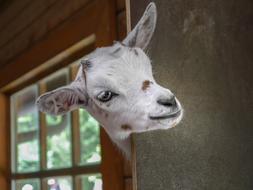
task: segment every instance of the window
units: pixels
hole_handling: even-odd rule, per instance
[[[17,92],[11,96],[11,117],[12,175],[12,190],[72,190],[76,189],[87,190],[98,190],[102,189],[102,175],[100,170],[101,160],[100,130],[98,122],[84,110],[80,109],[62,116],[51,116],[39,112],[35,105],[36,98],[41,94],[67,84],[74,78],[78,65],[74,64],[57,72],[38,82]]]

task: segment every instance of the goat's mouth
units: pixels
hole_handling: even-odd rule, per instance
[[[150,116],[148,117],[152,120],[158,120],[169,119],[178,117],[181,113],[181,109],[180,109],[176,110],[176,111],[161,115],[157,116]]]

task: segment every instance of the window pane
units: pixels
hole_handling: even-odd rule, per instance
[[[65,114],[67,115],[60,116],[56,116],[46,115],[46,119],[47,141],[47,168],[50,169],[70,167],[72,165],[71,156],[71,137],[70,114]],[[67,70],[63,70],[63,71],[57,73],[51,76],[45,80],[45,86],[47,91],[50,91],[62,86],[66,85],[68,82],[68,75]]]
[[[27,88],[15,94],[11,97],[12,129],[12,157],[14,161],[13,165],[13,169],[18,172],[26,172],[35,171],[39,170],[39,129],[38,131],[39,121],[38,112],[35,103],[37,96],[38,92],[37,85],[32,86]]]
[[[70,190],[74,189],[72,187],[72,178],[70,177],[51,177],[53,178],[49,178],[45,181],[47,181],[47,186],[48,188],[46,189],[51,190]]]
[[[81,187],[80,186],[80,190],[102,190],[102,179],[101,174],[92,174],[90,175],[82,175],[77,177],[77,183],[79,183]]]
[[[101,155],[100,136],[100,130],[98,122],[91,116],[88,113],[88,112],[82,109],[79,109],[79,115],[80,135],[80,147],[81,151],[80,158],[80,164],[82,165],[86,164],[97,163],[101,161]]]
[[[16,180],[15,185],[15,190],[40,190],[40,183],[39,179],[28,179],[26,180]]]

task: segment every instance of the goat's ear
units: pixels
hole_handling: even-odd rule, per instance
[[[69,111],[85,106],[87,103],[87,98],[84,92],[78,86],[72,85],[68,85],[57,89],[50,92],[48,92],[42,95],[37,99],[36,103],[40,111],[46,113],[53,115],[61,115],[66,113]]]
[[[123,45],[124,44],[130,47],[138,47],[144,50],[145,50],[149,43],[153,35],[155,29],[156,23],[157,13],[155,3],[151,2],[147,7],[142,17],[134,28],[123,41]]]

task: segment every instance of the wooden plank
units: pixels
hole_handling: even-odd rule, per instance
[[[131,30],[131,15],[130,11],[131,13],[130,6],[130,0],[125,0],[126,2],[126,24],[127,32],[128,34]]]
[[[105,45],[111,43],[113,39],[112,31],[115,31],[115,27],[108,25],[108,22],[104,22],[110,16],[106,10],[106,3],[101,3],[105,0],[95,0],[86,7],[80,10],[72,17],[49,33],[43,40],[39,42],[35,45],[28,51],[17,58],[9,64],[0,70],[0,88],[4,86],[14,80],[20,77],[24,74],[48,60],[65,49],[89,35],[95,33],[99,42],[97,45]],[[103,29],[107,27],[107,30],[97,30],[102,27]],[[110,37],[105,38],[106,35],[110,35]]]
[[[121,13],[117,15],[117,39],[121,41],[126,37],[127,30],[126,27],[126,11],[122,11]]]
[[[132,176],[132,165],[131,161],[124,159],[124,178],[131,178]]]
[[[76,110],[72,112],[71,113],[71,120],[72,128],[71,126],[72,132],[72,164],[75,166],[79,165],[80,161],[80,154],[81,156],[80,147],[80,134],[79,117],[79,112],[80,111]],[[75,65],[71,67],[70,68],[70,76],[72,82],[75,78],[78,68],[78,67],[79,66]],[[79,184],[80,179],[79,181],[78,179],[76,183]]]
[[[48,9],[45,10],[35,19],[33,15],[28,16],[32,18],[31,23],[24,26],[23,30],[18,30],[14,27],[20,25],[16,23],[10,26],[9,32],[5,33],[0,35],[2,40],[8,39],[1,46],[0,59],[0,64],[3,65],[9,63],[9,61],[22,52],[26,49],[30,47],[44,37],[47,33],[51,31],[56,27],[60,25],[73,15],[79,10],[85,7],[90,0],[75,0],[71,1],[63,0],[59,0]],[[32,10],[26,14],[30,14],[35,11]],[[12,29],[16,35],[11,35],[13,34]],[[24,19],[27,17],[27,15],[23,18]],[[22,20],[18,22],[23,22]]]
[[[115,0],[104,0],[108,2],[107,3],[103,3],[103,5],[101,1],[101,5],[103,6],[103,12],[99,13],[103,15],[101,15],[101,20],[98,21],[100,21],[96,31],[96,47],[99,47],[111,45],[116,38],[116,13]]]
[[[125,0],[116,0],[116,5],[117,9],[116,7],[117,12],[120,12],[125,10]]]
[[[8,158],[10,158],[8,149],[10,149],[10,147],[8,142],[9,138],[7,138],[8,136],[7,127],[6,127],[8,123],[8,113],[9,109],[8,100],[6,96],[2,94],[0,94],[0,122],[0,150],[1,154],[0,159],[0,185],[1,189],[6,190],[7,190],[8,179],[7,179],[9,174],[8,170],[11,168],[7,167],[10,165],[8,160],[11,160]]]
[[[135,143],[135,134],[134,134],[132,135],[131,136],[131,144],[132,156],[132,160],[131,158],[132,162],[132,188],[133,190],[137,190],[137,168],[136,163],[137,165],[136,160],[136,149],[134,141]]]
[[[39,112],[39,135],[40,153],[40,167],[42,170],[46,170],[47,168],[47,132],[46,121],[45,114]],[[39,94],[45,93],[47,89],[45,83],[40,83],[39,86]]]
[[[7,85],[3,88],[0,89],[0,92],[5,92],[11,94],[11,93],[16,91],[37,81],[46,76],[72,62],[93,50],[95,47],[94,48],[95,40],[95,35],[91,35],[70,47],[39,66],[25,74],[21,77],[13,81]]]
[[[60,169],[46,170],[42,170],[38,172],[20,173],[12,174],[12,178],[14,179],[18,179],[37,178],[43,178],[59,176],[71,176],[85,174],[97,173],[101,170],[100,169],[99,165],[88,165],[86,166],[81,166],[68,168]]]
[[[101,136],[102,152],[102,162],[101,169],[104,183],[103,184],[103,190],[112,190],[110,189],[117,190],[123,190],[124,188],[124,178],[123,159],[122,155],[120,152],[116,147],[117,146],[113,144],[103,128],[101,126],[101,133],[100,131]]]
[[[1,10],[0,15],[0,28],[3,29],[19,15],[20,15],[32,0],[25,0],[19,1],[18,0],[14,1],[8,2],[8,5]]]
[[[51,6],[53,6],[56,1],[57,0],[53,0],[47,1],[49,0],[44,1],[38,0],[40,1],[30,1],[28,5],[24,7],[22,11],[5,26],[1,28],[0,29],[0,37],[1,35],[0,42],[0,48],[2,49],[6,43],[8,43],[13,38],[14,38],[24,30],[31,25],[31,23],[35,22],[40,19]]]
[[[124,186],[124,190],[133,190],[132,181],[131,177],[130,179],[125,179],[124,184],[125,188]]]

